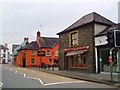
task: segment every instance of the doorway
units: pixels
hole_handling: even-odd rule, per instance
[[[27,60],[23,59],[23,67],[26,67],[26,61]]]

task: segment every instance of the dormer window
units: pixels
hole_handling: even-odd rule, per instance
[[[69,40],[70,43],[70,46],[74,46],[78,45],[78,31],[73,31],[75,32],[72,32],[68,35],[70,36],[69,38],[70,42]]]

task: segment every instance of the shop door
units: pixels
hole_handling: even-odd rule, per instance
[[[65,70],[68,70],[68,58],[65,53],[65,57],[63,58],[65,58],[64,62],[64,66]]]
[[[27,60],[23,59],[23,67],[26,67],[26,61]]]

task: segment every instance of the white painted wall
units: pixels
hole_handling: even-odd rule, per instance
[[[94,25],[95,31],[94,35],[97,35],[98,34],[107,28],[109,26],[104,25],[96,24]]]
[[[3,59],[5,59],[5,63],[8,63],[9,57],[8,52],[10,51],[8,50],[7,49],[5,53],[3,49],[1,49],[0,52],[0,63],[2,63]],[[3,54],[5,54],[6,57],[3,58]]]

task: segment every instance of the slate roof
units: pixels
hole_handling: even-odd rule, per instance
[[[54,45],[58,42],[58,38],[48,37],[42,37],[38,38],[40,45],[41,48],[50,48],[54,47]]]
[[[27,45],[26,44],[30,43],[27,41],[29,40],[26,40],[24,41],[19,45],[15,48],[14,47],[13,54],[13,55],[17,55],[17,51],[23,47]]]
[[[108,25],[112,25],[115,24],[115,23],[109,20],[95,12],[93,12],[91,13],[86,15],[81,18],[70,26],[64,30],[56,34],[58,35],[65,32],[70,30],[81,26],[89,23],[94,22]]]
[[[9,49],[2,45],[0,45],[0,51],[2,49],[6,50],[10,50]]]
[[[34,41],[30,43],[20,49],[21,50],[39,50],[39,49],[38,45],[36,41]]]
[[[99,36],[106,35],[109,30],[116,30],[114,29],[119,30],[120,30],[120,23],[116,24],[115,24],[109,27],[103,31],[96,35],[96,37]]]
[[[16,44],[12,45],[12,51],[13,53],[14,49],[18,47],[20,45],[14,45]]]

